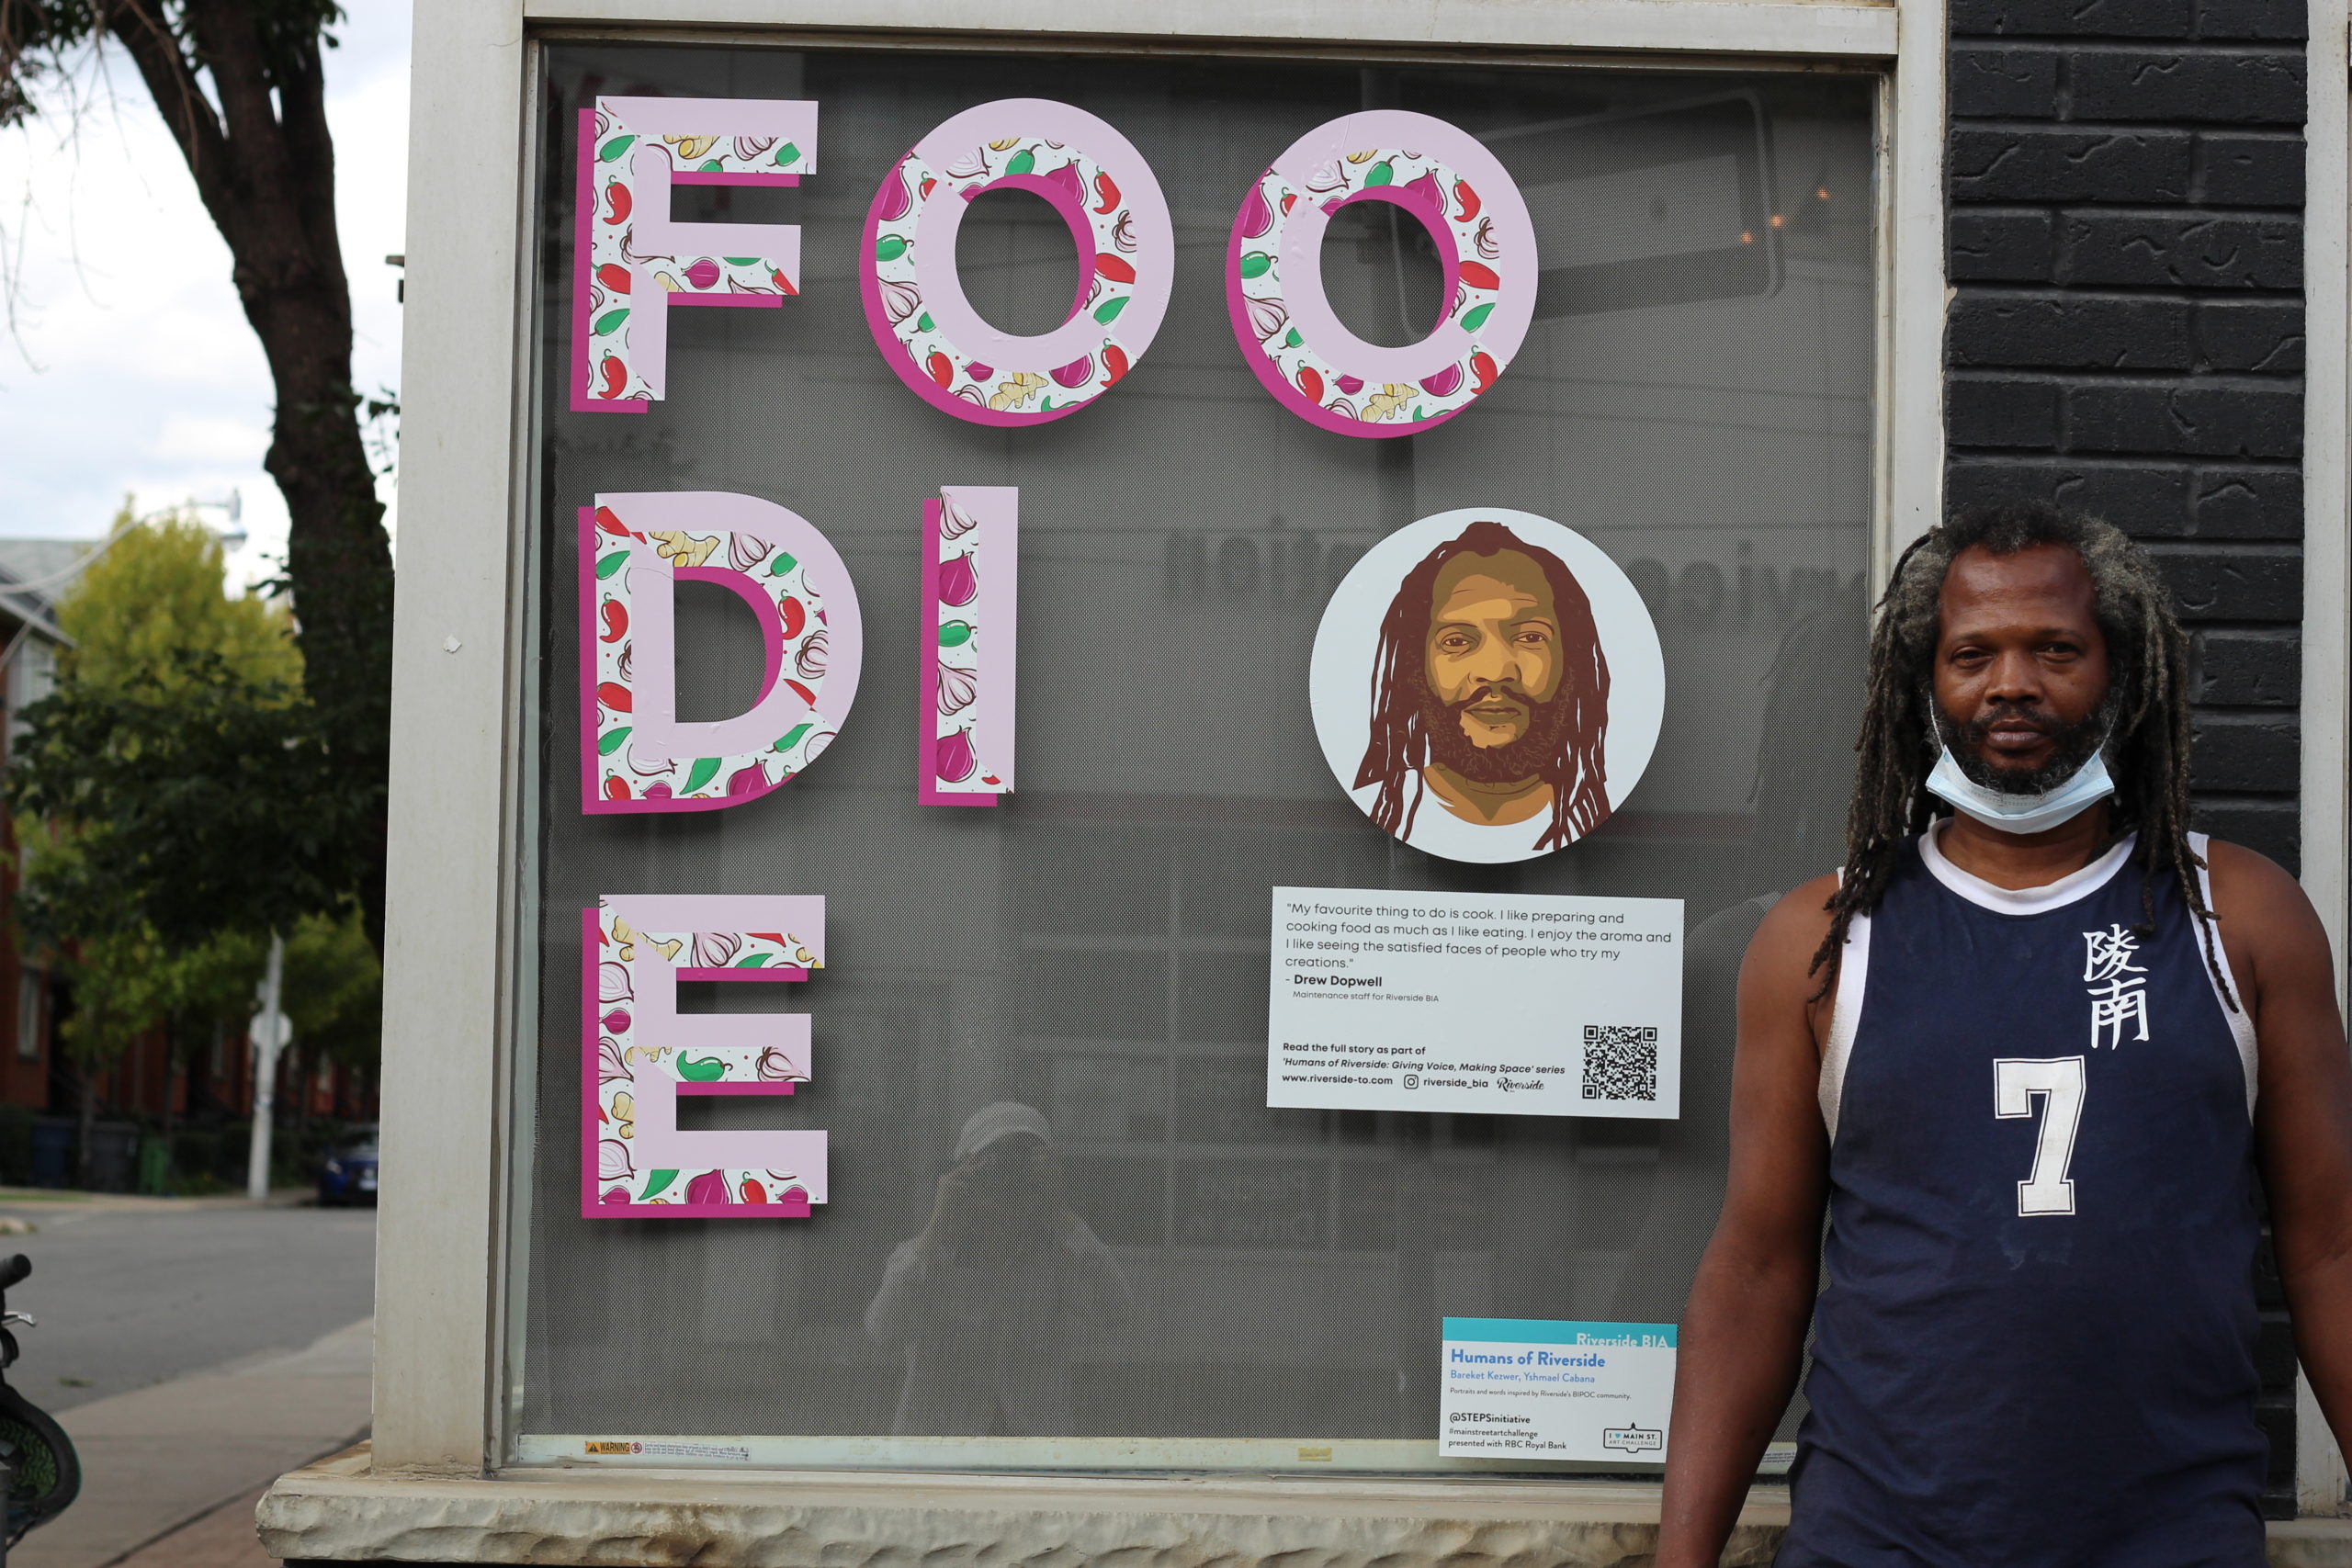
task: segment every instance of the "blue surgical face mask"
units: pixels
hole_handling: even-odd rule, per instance
[[[1926,790],[1983,824],[2008,833],[2031,834],[2060,826],[2116,793],[2101,752],[2097,750],[2073,775],[2052,790],[2035,795],[2011,795],[1991,789],[1967,777],[1947,746],[1925,783]]]

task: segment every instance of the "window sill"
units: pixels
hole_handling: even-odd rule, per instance
[[[1116,1558],[1256,1568],[1283,1560],[1379,1562],[1390,1568],[1426,1568],[1475,1557],[1545,1568],[1645,1568],[1652,1551],[1659,1491],[1654,1484],[1235,1475],[1025,1475],[862,1472],[731,1473],[704,1471],[544,1470],[479,1478],[378,1472],[366,1443],[279,1478],[257,1509],[261,1544],[279,1560],[509,1563],[697,1564],[701,1568],[844,1568],[883,1562],[1103,1562]],[[2338,1568],[2352,1562],[2352,1519],[2308,1518],[2268,1526],[2271,1568]],[[1723,1562],[1729,1566],[1768,1564],[1787,1517],[1787,1491],[1769,1484],[1755,1490]]]

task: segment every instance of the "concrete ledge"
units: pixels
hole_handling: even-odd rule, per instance
[[[1183,1476],[1091,1477],[856,1472],[769,1472],[755,1476],[629,1469],[513,1472],[485,1480],[379,1473],[365,1444],[280,1478],[256,1512],[263,1545],[278,1559],[685,1568],[979,1568],[1002,1562],[1047,1562],[1065,1568],[1429,1568],[1478,1562],[1502,1568],[1648,1568],[1658,1511],[1656,1486],[1594,1483]],[[2352,1568],[2352,1520],[2303,1520],[2271,1527],[2270,1562],[2279,1568]],[[1727,1568],[1764,1568],[1787,1519],[1785,1490],[1758,1487],[1724,1561]]]

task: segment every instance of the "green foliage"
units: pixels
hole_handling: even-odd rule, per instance
[[[381,981],[348,901],[373,818],[349,800],[319,716],[298,685],[301,668],[282,608],[254,597],[226,597],[220,547],[201,527],[177,520],[131,529],[85,573],[58,613],[78,645],[62,662],[57,691],[28,708],[1,789],[18,818],[25,875],[17,912],[28,938],[53,952],[75,1001],[60,1032],[67,1055],[92,1073],[158,1027],[182,1050],[224,1020],[242,1041],[273,929],[289,936],[286,998],[297,1042],[356,1064],[372,1063]]]
[[[224,567],[220,545],[209,531],[193,520],[169,518],[128,529],[82,575],[59,607],[59,625],[77,644],[60,660],[65,680],[111,690],[126,689],[144,678],[166,691],[183,688],[198,670],[187,661],[212,659],[239,679],[297,685],[301,680],[301,662],[284,605],[252,595],[232,599],[223,595]],[[128,508],[117,519],[118,530],[130,525]]]
[[[64,837],[69,852],[32,855],[20,915],[35,938],[54,943],[130,933],[143,924],[170,950],[190,949],[223,933],[289,929],[303,915],[336,912],[353,887],[372,821],[349,801],[318,715],[296,689],[281,682],[241,679],[212,653],[188,653],[175,660],[167,678],[143,672],[117,687],[69,680],[29,709],[6,786],[10,804]]]
[[[288,939],[282,998],[296,1047],[314,1058],[372,1070],[379,1059],[382,995],[381,968],[356,909],[347,909],[335,916],[312,916]]]

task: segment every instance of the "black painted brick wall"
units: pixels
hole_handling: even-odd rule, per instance
[[[2193,639],[2198,742],[2194,776],[2199,825],[2297,867],[2303,351],[2302,239],[2305,8],[2302,0],[1951,0],[1947,491],[1951,502],[2031,495],[2097,512],[2152,545],[2168,572]],[[2273,1269],[2265,1260],[2261,1416],[2273,1446],[2269,1512],[2292,1516],[2292,1353]]]

